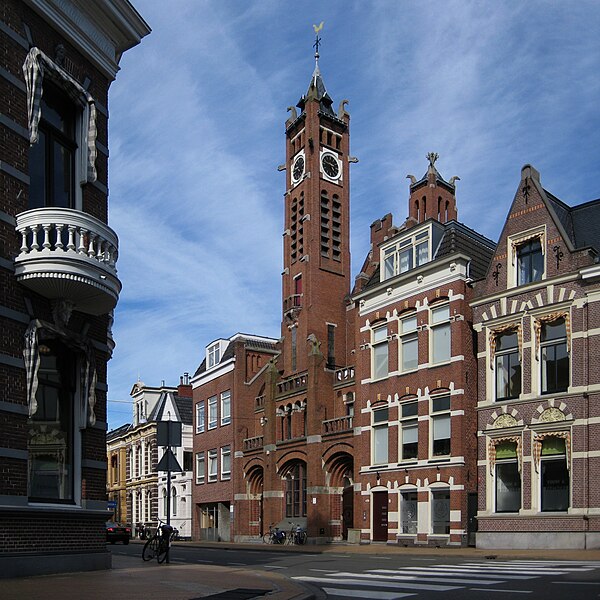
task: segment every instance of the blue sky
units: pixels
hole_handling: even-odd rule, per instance
[[[284,123],[287,109],[306,91],[314,67],[313,24],[323,22],[320,68],[335,107],[346,98],[351,119],[351,154],[360,158],[351,171],[351,249],[354,276],[368,251],[370,223],[391,211],[397,225],[407,217],[408,173],[421,177],[427,169],[426,153],[434,150],[440,157],[436,165],[446,179],[458,174],[457,195],[459,221],[496,240],[518,184],[522,165],[531,162],[540,172],[543,186],[571,206],[600,196],[600,3],[589,0],[574,2],[519,0],[501,2],[366,0],[284,2],[280,0],[132,0],[154,32],[122,57],[121,70],[110,90],[109,224],[120,235],[119,275],[123,284],[113,330],[117,345],[109,369],[109,429],[131,420],[129,391],[138,378],[149,385],[177,385],[181,373],[196,371],[208,342],[240,332],[279,337],[281,289],[284,174],[276,169],[285,159]]]

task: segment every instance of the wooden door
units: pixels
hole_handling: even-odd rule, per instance
[[[380,492],[374,492],[372,496],[373,508],[373,541],[388,541],[388,495],[387,491],[382,491]]]

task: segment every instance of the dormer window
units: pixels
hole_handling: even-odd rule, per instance
[[[220,343],[216,343],[208,347],[207,352],[207,368],[211,368],[217,365],[220,361]]]
[[[430,230],[426,229],[414,234],[409,237],[406,237],[392,245],[382,249],[382,255],[381,259],[383,267],[382,271],[383,281],[394,276],[408,271],[429,262],[430,258]]]

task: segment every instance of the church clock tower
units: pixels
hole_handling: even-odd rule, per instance
[[[337,113],[332,109],[333,101],[327,92],[319,67],[319,40],[317,36],[314,69],[307,92],[300,99],[296,107],[289,107],[290,116],[286,123],[286,189],[285,196],[284,267],[282,278],[283,310],[282,328],[284,377],[307,369],[307,338],[314,335],[319,342],[328,368],[346,365],[346,298],[349,293],[350,271],[349,226],[349,116],[345,109],[346,99],[340,103]]]

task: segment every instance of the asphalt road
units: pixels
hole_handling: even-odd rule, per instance
[[[171,563],[210,564],[222,566],[243,567],[275,571],[317,590],[319,598],[395,600],[405,598],[436,600],[471,600],[486,599],[511,600],[515,598],[553,600],[589,600],[600,597],[600,561],[513,560],[473,559],[462,556],[421,556],[389,554],[333,553],[285,552],[269,546],[252,549],[229,549],[194,547],[177,544],[171,550]],[[141,557],[142,546],[138,544],[122,545],[110,546],[113,553]]]

